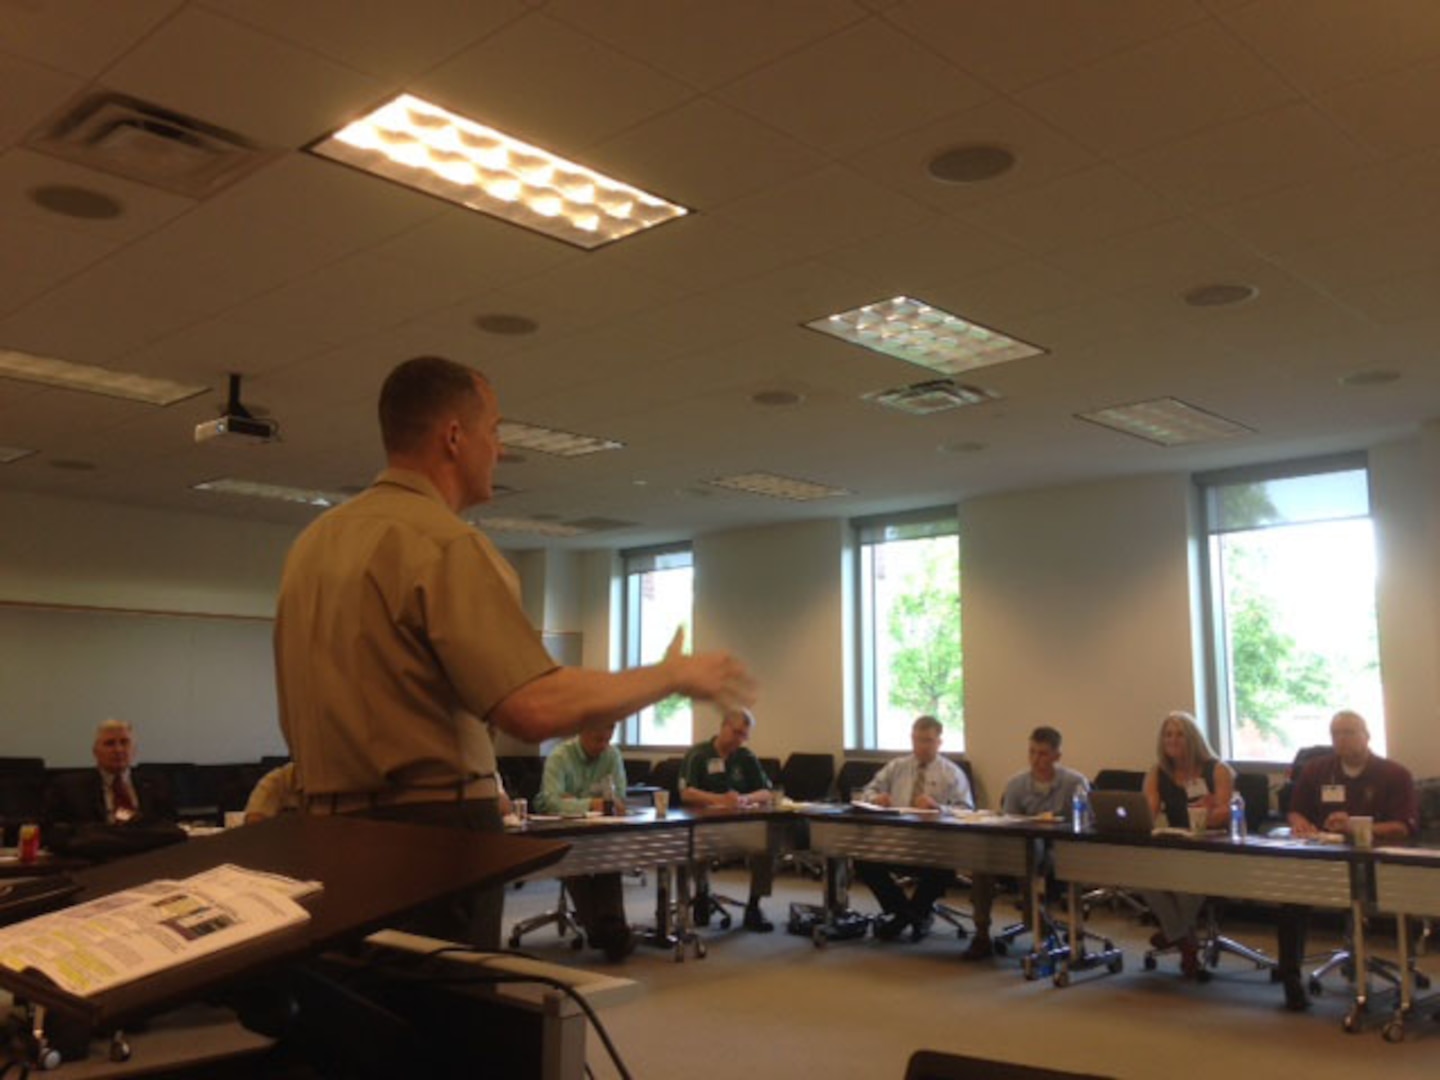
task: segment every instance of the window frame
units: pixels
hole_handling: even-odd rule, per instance
[[[640,612],[632,596],[632,580],[645,573],[688,566],[694,572],[693,544],[689,541],[671,543],[621,550],[619,574],[620,610],[620,666],[623,671],[645,665],[640,656],[641,625]],[[618,728],[616,742],[620,748],[641,751],[673,749],[690,744],[644,742],[641,738],[641,711],[628,715]],[[689,625],[693,626],[694,608],[693,575]],[[684,562],[666,566],[660,563],[684,555]]]
[[[852,621],[855,673],[852,682],[853,718],[844,734],[846,750],[862,755],[891,755],[902,750],[878,747],[879,712],[876,700],[875,624],[873,580],[866,580],[866,548],[881,543],[929,537],[954,536],[957,547],[957,605],[962,594],[960,585],[961,529],[958,507],[950,505],[855,518],[850,521],[853,558],[852,577],[853,594],[848,614]],[[959,739],[960,746],[947,745],[946,753],[962,753],[964,748],[963,693]],[[913,536],[884,536],[886,530],[916,529]],[[962,678],[964,669],[962,648]]]
[[[1224,486],[1292,479],[1362,470],[1366,476],[1366,519],[1374,525],[1374,489],[1366,450],[1348,452],[1202,472],[1191,475],[1196,499],[1198,589],[1203,651],[1200,668],[1204,673],[1203,701],[1206,708],[1205,731],[1224,760],[1234,759],[1234,726],[1229,689],[1231,683],[1230,656],[1219,588],[1220,573],[1212,546],[1213,537],[1238,530],[1214,527],[1211,492]],[[1291,759],[1280,761],[1266,759],[1255,763],[1268,765],[1289,764]],[[1339,517],[1320,520],[1343,520]]]

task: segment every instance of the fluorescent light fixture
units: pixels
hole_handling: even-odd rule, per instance
[[[909,297],[900,296],[808,322],[807,327],[949,376],[981,367],[1044,354],[1045,350]]]
[[[472,522],[485,531],[527,533],[541,536],[557,538],[571,537],[583,534],[589,530],[581,527],[554,521],[516,517],[475,517]]]
[[[982,404],[1000,398],[997,393],[978,387],[957,383],[950,379],[935,379],[902,387],[862,394],[863,400],[915,415],[925,415],[956,408]]]
[[[690,212],[685,208],[413,96],[404,93],[309,148],[313,153],[590,250]]]
[[[1253,433],[1254,429],[1174,398],[1168,397],[1104,408],[1093,412],[1076,414],[1078,418],[1164,446],[1172,446],[1211,442]]]
[[[10,464],[35,454],[36,450],[16,447],[0,446],[0,464]]]
[[[581,456],[598,452],[622,449],[625,444],[613,440],[549,429],[512,421],[502,421],[499,427],[500,440],[507,450],[518,448],[564,457]]]
[[[34,355],[11,349],[0,348],[0,376],[66,389],[75,390],[166,407],[206,392],[210,387],[184,384],[101,367]]]
[[[304,489],[266,483],[224,478],[194,484],[194,490],[219,494],[268,499],[324,508],[340,504],[348,498],[345,494],[312,489]]]
[[[709,485],[747,493],[794,501],[808,501],[853,494],[846,489],[833,487],[765,472],[756,472],[719,478],[706,481]]]

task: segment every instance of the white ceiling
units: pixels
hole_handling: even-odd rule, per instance
[[[1152,471],[1209,468],[1368,446],[1440,415],[1440,6],[1432,0],[566,0],[29,0],[0,5],[0,346],[207,384],[213,392],[165,410],[0,379],[0,444],[40,451],[0,470],[5,488],[294,523],[310,510],[191,491],[193,482],[224,475],[330,490],[364,484],[381,465],[372,407],[380,378],[403,357],[438,352],[486,370],[510,418],[624,441],[618,453],[502,464],[498,480],[513,489],[486,513],[635,522],[577,543],[631,546],[737,525],[953,503],[979,493]],[[692,216],[587,254],[310,156],[299,149],[403,89],[686,204]],[[238,133],[275,153],[264,166],[201,202],[49,157],[25,145],[34,131],[94,89],[112,90]],[[975,372],[968,380],[1002,394],[998,403],[916,419],[862,402],[860,394],[924,380],[931,373],[803,329],[815,317],[903,292],[1046,347],[1048,355]],[[1164,449],[1074,419],[1080,411],[1169,394],[1252,427],[1255,435],[1195,449]],[[229,371],[246,375],[245,398],[282,422],[284,441],[260,448],[193,443],[193,425],[216,414]],[[999,142],[1018,156],[1015,170],[986,184],[942,185],[924,167],[936,152],[969,142]],[[844,488],[854,496],[803,505],[706,488],[707,478],[759,469]],[[28,198],[35,186],[59,183],[102,191],[124,204],[122,216],[97,222],[52,214]],[[1259,297],[1235,308],[1192,309],[1180,294],[1217,281],[1254,284]],[[540,324],[528,337],[487,336],[473,324],[484,313],[524,314]],[[1385,386],[1344,387],[1340,377],[1378,368],[1401,376]],[[776,388],[804,395],[800,406],[761,408],[750,397]]]

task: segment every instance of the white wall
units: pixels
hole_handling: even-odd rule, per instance
[[[110,715],[135,724],[142,756],[151,760],[234,761],[285,751],[276,716],[270,622],[284,556],[296,528],[6,492],[0,494],[0,660],[0,726],[4,754],[41,756],[54,765],[88,764],[95,725]]]
[[[993,799],[1008,774],[1024,767],[1025,737],[1035,725],[1049,724],[1062,731],[1064,762],[1091,776],[1101,767],[1143,768],[1154,760],[1154,733],[1166,711],[1196,708],[1189,571],[1190,481],[1183,475],[1163,475],[978,498],[962,504],[962,631],[965,654],[967,751]]]
[[[842,754],[850,680],[840,583],[846,527],[842,521],[823,521],[709,534],[694,540],[696,650],[728,649],[743,658],[759,681],[761,698],[756,708],[757,724],[750,747],[759,755],[784,757],[792,749]],[[700,710],[696,717],[697,739],[713,731],[719,720],[713,710]]]

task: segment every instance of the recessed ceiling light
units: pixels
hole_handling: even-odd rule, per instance
[[[28,193],[30,199],[39,206],[54,213],[81,219],[102,220],[119,216],[123,208],[119,201],[107,194],[90,189],[72,185],[50,184],[32,188]]]
[[[589,250],[688,213],[685,208],[413,96],[405,93],[308,148],[311,152]]]
[[[1340,378],[1339,382],[1343,385],[1349,387],[1367,387],[1385,385],[1399,380],[1401,376],[1398,372],[1382,369],[1368,369],[1350,373]]]
[[[346,495],[338,492],[299,488],[230,478],[223,478],[194,484],[194,490],[215,494],[232,495],[288,502],[323,508],[334,506],[346,501]]]
[[[1196,287],[1183,294],[1183,299],[1186,304],[1193,307],[1211,307],[1228,306],[1246,302],[1258,295],[1258,288],[1250,284],[1218,283]]]
[[[934,179],[949,183],[973,183],[986,181],[1004,174],[1014,167],[1016,160],[1013,152],[1001,146],[985,144],[971,144],[950,149],[934,156],[928,164],[928,172]]]
[[[17,350],[0,348],[0,376],[57,387],[162,406],[168,406],[206,392],[209,387],[184,384],[101,367],[28,354]]]
[[[789,390],[773,389],[758,392],[752,395],[751,400],[754,404],[766,407],[788,407],[802,403],[805,399],[803,394]]]
[[[36,454],[37,450],[24,448],[0,446],[0,464],[10,464]]]
[[[482,331],[496,335],[515,336],[531,334],[538,330],[538,322],[528,317],[514,314],[496,313],[477,316],[474,324]]]
[[[506,517],[476,517],[472,519],[477,526],[487,531],[528,533],[541,536],[557,538],[571,537],[583,534],[587,530],[573,525],[536,518]]]
[[[809,321],[807,327],[946,375],[1043,354],[1045,350],[912,298],[901,296]]]
[[[49,467],[64,471],[87,472],[96,470],[97,466],[94,462],[78,459],[53,459],[48,462]]]
[[[1109,407],[1087,413],[1076,414],[1077,418],[1164,446],[1184,445],[1216,441],[1253,433],[1254,429],[1174,398],[1160,398],[1151,400]]]
[[[808,501],[854,494],[846,489],[833,487],[765,472],[755,472],[718,478],[705,481],[708,485],[741,492],[794,501]]]
[[[568,457],[580,456],[598,452],[622,449],[625,445],[620,442],[596,437],[549,429],[512,421],[502,421],[499,427],[499,436],[502,444],[554,455]]]

